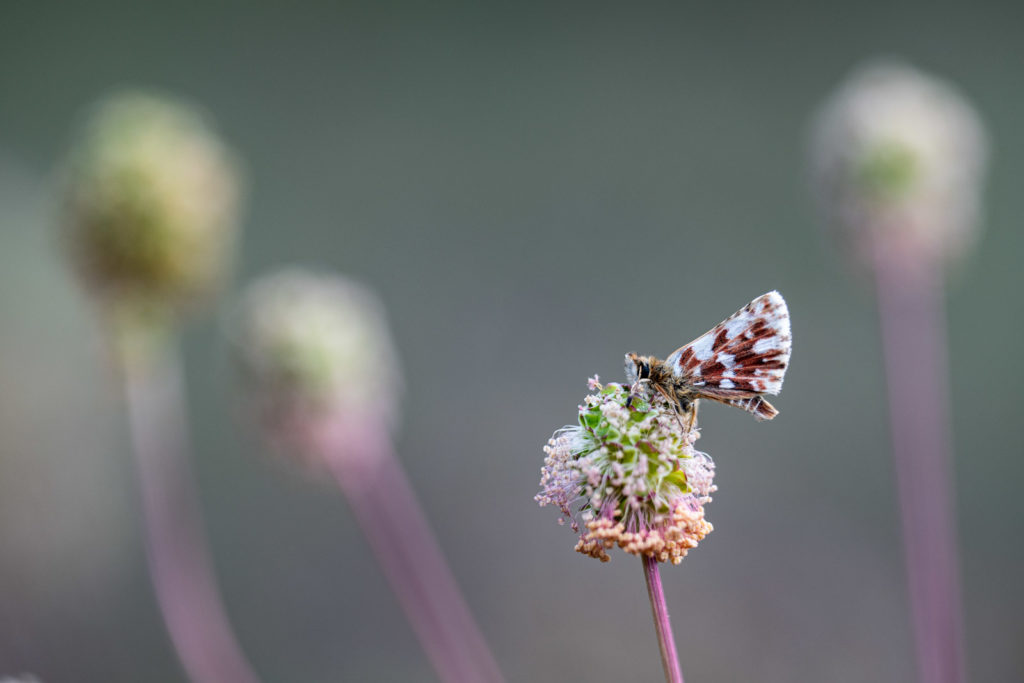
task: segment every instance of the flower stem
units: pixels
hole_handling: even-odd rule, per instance
[[[187,431],[182,394],[182,371],[174,353],[162,353],[143,364],[121,357],[126,405],[143,511],[148,563],[161,612],[173,644],[189,678],[195,683],[254,683],[258,680],[237,644],[217,589],[211,561],[208,555],[187,454]]]
[[[892,446],[900,503],[911,612],[920,683],[958,683],[966,679],[962,639],[962,620],[954,498],[951,479],[952,453],[949,425],[950,414],[942,276],[938,263],[906,264],[880,258],[875,270],[888,386]]]
[[[661,657],[667,683],[684,683],[679,663],[666,602],[661,580],[658,561],[647,556],[642,556],[645,577],[658,639]]]
[[[440,678],[447,683],[498,683],[504,679],[459,589],[408,480],[394,452],[385,427],[373,427],[367,420],[360,423],[338,420],[336,425],[315,442],[344,494],[404,612]]]

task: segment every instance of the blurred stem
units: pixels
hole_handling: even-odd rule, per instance
[[[175,649],[190,679],[195,683],[254,683],[258,681],[236,642],[217,589],[203,531],[187,450],[187,434],[180,363],[170,344],[152,345],[147,333],[146,353],[140,353],[140,345],[135,343],[138,332],[122,327],[116,331],[115,345],[122,371],[127,410],[142,504],[149,568],[161,611]]]
[[[373,425],[374,420],[350,421],[338,419],[316,441],[317,455],[328,464],[365,535],[375,556],[410,623],[440,678],[447,683],[498,683],[504,679],[459,589],[400,463],[395,455],[384,425]]]
[[[952,460],[946,333],[942,276],[939,263],[912,263],[880,258],[875,269],[887,377],[893,453],[899,496],[912,621],[920,681],[924,683],[960,683],[966,678],[962,639],[962,618],[954,496],[951,482]]]
[[[658,639],[661,658],[667,683],[683,683],[683,678],[680,667],[661,579],[658,560],[643,555],[642,559],[645,577]]]

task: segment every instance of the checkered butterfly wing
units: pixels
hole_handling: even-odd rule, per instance
[[[672,353],[665,362],[675,378],[699,396],[738,407],[763,420],[772,419],[778,411],[762,397],[765,393],[775,395],[780,392],[791,353],[791,336],[789,314],[785,301],[778,292],[772,291],[757,298],[697,339]]]

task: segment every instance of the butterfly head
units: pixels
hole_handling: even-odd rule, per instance
[[[635,353],[628,353],[625,357],[625,371],[627,382],[630,386],[634,386],[640,381],[649,379],[651,371],[651,357],[640,356]]]

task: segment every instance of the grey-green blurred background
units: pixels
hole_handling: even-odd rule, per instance
[[[806,128],[815,106],[853,65],[876,54],[899,55],[958,84],[982,112],[994,142],[985,234],[969,261],[951,277],[949,300],[957,480],[970,669],[976,681],[1024,680],[1021,388],[1024,131],[1024,12],[1017,3],[720,3],[641,5],[322,3],[6,3],[0,11],[0,673],[34,672],[47,683],[183,681],[154,603],[146,570],[124,420],[95,319],[63,262],[55,226],[54,171],[86,106],[110,90],[129,84],[157,88],[203,103],[246,164],[249,194],[234,292],[186,333],[185,353],[197,475],[218,575],[241,642],[267,682],[432,680],[433,676],[337,490],[268,453],[251,428],[221,322],[241,284],[280,265],[299,263],[337,269],[378,289],[389,308],[408,383],[398,450],[507,677],[514,681],[656,680],[662,675],[639,560],[617,552],[605,566],[573,552],[574,535],[534,501],[544,444],[552,429],[573,420],[589,374],[620,381],[624,351],[667,353],[766,290],[778,288],[789,301],[796,345],[777,420],[764,425],[725,407],[704,408],[700,446],[717,460],[720,491],[707,511],[717,530],[664,579],[688,681],[908,681],[913,673],[876,318],[871,292],[819,229],[806,183]]]

